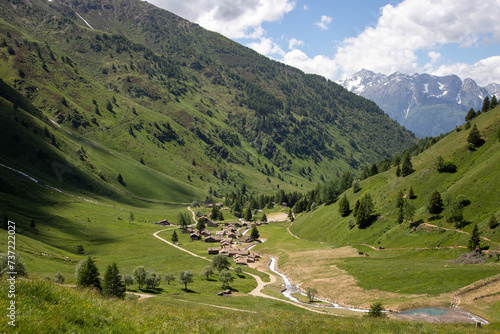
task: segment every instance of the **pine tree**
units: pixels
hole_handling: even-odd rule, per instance
[[[250,235],[251,239],[256,240],[258,240],[260,236],[259,232],[256,226],[254,226],[251,231]]]
[[[178,241],[178,236],[175,230],[174,231],[172,235],[171,240],[173,243],[177,243]]]
[[[440,194],[436,189],[431,196],[431,198],[428,204],[427,208],[430,214],[436,215],[442,212],[444,207],[442,199]]]
[[[373,213],[374,207],[372,199],[370,195],[366,194],[361,200],[359,206],[356,216],[356,224],[357,224],[359,228],[363,228],[367,226],[373,218]]]
[[[341,216],[344,217],[348,216],[350,213],[350,207],[349,202],[345,193],[344,195],[339,202],[339,206],[338,210]]]
[[[251,209],[249,206],[245,211],[244,215],[244,219],[247,221],[251,221],[252,219],[252,214]]]
[[[262,220],[263,222],[267,222],[267,217],[265,213],[263,213]]]
[[[113,264],[108,265],[104,276],[103,289],[103,294],[106,296],[112,296],[120,298],[124,298],[126,289],[124,283],[120,274],[117,266],[115,262],[111,263]]]
[[[404,217],[403,208],[402,204],[399,208],[398,212],[397,223],[400,224],[404,222]]]
[[[470,109],[465,117],[465,120],[466,122],[471,120],[475,118],[476,117],[476,113],[474,109],[475,108],[470,108]]]
[[[124,185],[124,180],[120,172],[117,177],[117,180],[120,184]]]
[[[489,97],[487,96],[486,96],[483,101],[482,108],[481,107],[481,112],[484,113],[488,111],[490,103]]]
[[[490,102],[489,106],[489,110],[490,110],[496,107],[497,105],[498,104],[497,99],[495,95],[493,95]]]
[[[200,219],[197,223],[196,226],[196,230],[197,228],[199,232],[202,232],[206,227],[206,226],[203,220]]]
[[[412,185],[409,190],[409,199],[415,199],[416,197],[416,196],[414,192]]]
[[[475,224],[469,240],[467,246],[470,252],[478,248],[480,248],[480,233],[477,224]]]
[[[294,217],[291,207],[288,212],[288,219],[292,222],[294,221]],[[267,221],[267,216],[266,219]]]
[[[399,177],[401,176],[401,169],[399,165],[398,164],[396,171],[396,176]]]
[[[410,175],[414,170],[413,171],[413,166],[411,162],[411,159],[408,153],[407,155],[405,155],[401,169],[401,176],[405,177],[406,176]]]
[[[99,271],[92,258],[89,256],[85,261],[84,259],[79,269],[77,267],[77,278],[76,282],[78,286],[85,287],[94,287],[101,291],[101,284],[99,275]]]
[[[481,145],[483,141],[481,138],[480,133],[476,125],[477,124],[474,124],[468,135],[467,142],[473,146],[473,147],[477,147]]]

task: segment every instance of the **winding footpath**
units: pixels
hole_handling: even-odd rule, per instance
[[[257,275],[246,272],[246,273],[254,278],[257,282],[257,287],[249,293],[249,295],[271,299],[296,306],[310,311],[322,314],[332,314],[318,310],[290,301],[267,295],[262,293],[262,289],[267,285],[275,283],[277,279],[276,276],[260,270],[256,268],[253,268],[261,272],[270,276],[270,282],[265,282]],[[210,260],[205,257],[196,254],[174,244],[159,236],[158,237],[158,233],[172,229],[173,228],[168,228],[157,231],[153,235],[154,237],[174,247],[195,257],[210,261]],[[209,306],[214,306],[222,308],[227,308],[213,305],[203,304]],[[228,308],[237,311],[246,311],[238,309]]]

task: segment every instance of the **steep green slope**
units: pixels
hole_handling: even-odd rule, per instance
[[[352,210],[356,202],[367,194],[371,196],[375,205],[375,214],[379,217],[366,228],[359,229],[355,224],[355,218],[352,212],[346,217],[341,217],[338,210],[338,202],[328,206],[321,206],[316,210],[302,215],[293,223],[292,232],[304,238],[332,242],[337,244],[356,243],[366,243],[374,246],[395,247],[427,247],[466,246],[474,224],[477,223],[483,237],[482,243],[494,250],[500,250],[500,229],[490,228],[488,222],[491,216],[500,217],[500,200],[498,194],[500,187],[500,142],[497,136],[500,125],[500,108],[495,108],[472,121],[478,128],[484,141],[483,145],[473,150],[467,149],[467,139],[470,131],[462,128],[449,134],[427,150],[411,159],[415,171],[407,177],[396,177],[396,167],[360,182],[361,190],[355,194],[351,189],[346,192]],[[417,223],[410,226],[410,222],[397,223],[399,211],[396,207],[398,192],[402,192],[406,200],[415,211],[412,221]],[[463,221],[457,224],[448,222],[446,218],[450,205],[445,204],[458,198],[464,200]],[[432,193],[437,190],[445,203],[444,211],[438,215],[430,215],[427,208]],[[438,156],[456,165],[456,173],[439,173],[437,167]],[[413,229],[419,222],[421,228],[427,223],[438,226]],[[417,197],[409,200],[410,187]]]
[[[84,140],[92,140],[106,149],[121,151],[136,161],[143,160],[147,166],[186,184],[205,189],[211,184],[224,189],[235,182],[248,184],[261,190],[270,191],[278,187],[294,190],[300,185],[309,186],[328,174],[337,175],[393,154],[414,141],[414,137],[394,122],[371,102],[347,92],[339,86],[318,76],[306,75],[296,69],[272,61],[219,35],[205,30],[172,14],[140,1],[123,1],[87,2],[65,1],[50,2],[36,0],[31,2],[15,1],[1,4],[3,20],[0,25],[2,35],[0,72],[4,81],[24,95],[48,117]],[[88,163],[100,167],[87,171],[110,180],[120,170],[110,168],[105,155],[87,156]],[[159,197],[129,186],[138,196]],[[73,138],[75,146],[82,142]]]

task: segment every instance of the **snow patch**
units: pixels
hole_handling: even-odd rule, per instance
[[[81,15],[75,11],[76,15],[86,23],[88,27],[92,29],[92,30],[94,29]]]
[[[424,83],[424,93],[428,93],[429,92],[428,88],[429,84],[428,83]]]

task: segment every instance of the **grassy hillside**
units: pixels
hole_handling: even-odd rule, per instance
[[[308,258],[307,267],[317,269],[314,275],[304,267],[303,259],[285,257],[283,266],[296,275],[296,279],[310,286],[322,289],[324,294],[358,305],[376,298],[387,304],[400,308],[430,305],[449,305],[459,299],[461,306],[492,319],[498,319],[500,285],[495,278],[500,272],[498,257],[500,253],[500,240],[499,227],[490,227],[489,221],[492,214],[497,220],[500,216],[500,201],[497,193],[500,188],[499,149],[500,107],[485,113],[473,120],[471,129],[460,128],[447,135],[430,148],[412,158],[414,172],[405,177],[396,177],[396,167],[359,182],[361,190],[354,194],[351,188],[346,193],[352,211],[356,202],[369,193],[374,203],[373,221],[363,228],[358,228],[353,212],[343,218],[339,212],[339,200],[335,204],[319,206],[316,210],[300,214],[290,228],[291,233],[302,239],[321,243],[335,247],[355,247],[355,251],[337,258],[335,253],[327,260],[314,256]],[[477,265],[466,260],[467,247],[475,223],[479,228],[483,253]],[[449,203],[458,198],[463,200],[463,219],[457,223],[447,222]],[[399,192],[414,210],[414,216],[398,223],[399,210],[396,205]],[[427,208],[431,195],[437,189],[444,201],[444,211],[438,215],[429,213]],[[467,138],[474,124],[479,128],[484,144],[473,150],[467,149]],[[438,156],[456,165],[456,173],[439,173],[437,167]],[[335,285],[335,277],[343,277],[351,286],[347,295]],[[332,271],[324,271],[309,263],[321,263],[322,267],[337,268]],[[417,197],[409,199],[410,187]],[[478,289],[473,286],[484,286]]]
[[[344,333],[402,333],[468,333],[477,332],[474,324],[458,324],[454,325],[414,323],[382,319],[367,319],[334,317],[327,315],[312,313],[299,309],[276,310],[270,302],[263,300],[257,311],[238,308],[239,311],[227,310],[198,303],[186,303],[169,299],[168,301],[157,298],[145,301],[119,301],[111,299],[104,299],[97,294],[90,291],[81,291],[40,280],[33,281],[20,281],[17,286],[19,290],[18,298],[24,302],[19,303],[17,323],[19,332],[76,332],[89,333],[97,331],[104,333],[113,332],[141,333],[145,332],[208,333],[226,333],[230,331],[241,333],[293,333],[315,332]],[[495,333],[499,328],[490,326],[480,330],[485,333]],[[0,323],[4,329],[8,329],[7,318],[3,316]],[[3,280],[1,286],[2,293],[7,293],[8,287]],[[0,300],[1,307],[7,307],[6,300]]]
[[[499,147],[500,143],[497,137],[497,132],[500,125],[500,110],[497,108],[487,113],[482,114],[471,123],[477,126],[485,143],[473,151],[467,148],[467,139],[470,130],[460,129],[446,136],[429,149],[411,159],[415,171],[407,177],[396,177],[396,167],[360,182],[361,191],[354,193],[351,188],[346,193],[352,211],[357,201],[369,193],[375,205],[375,213],[378,218],[369,227],[362,229],[355,227],[349,229],[349,221],[356,221],[352,213],[346,217],[341,217],[338,211],[338,202],[329,206],[324,206],[315,211],[302,215],[293,225],[292,231],[305,238],[342,244],[349,243],[366,243],[376,246],[396,247],[411,246],[430,247],[460,245],[465,246],[469,236],[454,230],[470,232],[476,222],[484,237],[492,240],[483,242],[497,250],[500,237],[498,230],[488,228],[488,221],[491,215],[500,217],[498,191],[500,187]],[[464,218],[458,229],[454,224],[446,222],[446,210],[437,216],[429,214],[427,208],[431,195],[437,189],[444,201],[457,198],[460,194],[470,201],[463,209]],[[412,187],[417,198],[407,200],[416,209],[412,221],[421,221],[451,230],[432,228],[428,232],[417,229],[416,233],[410,233],[409,221],[398,225],[396,219],[399,212],[396,207],[396,199],[400,190],[406,198]],[[458,169],[453,173],[441,173],[437,171],[436,162],[440,156],[446,161],[451,161]]]
[[[82,145],[80,140],[89,140],[106,149],[119,151],[134,160],[178,180],[183,184],[206,190],[210,185],[226,190],[235,183],[244,183],[261,191],[274,191],[278,186],[293,191],[311,185],[332,170],[339,175],[398,152],[403,147],[410,145],[416,139],[393,121],[371,102],[350,93],[334,83],[318,76],[306,75],[296,69],[272,61],[219,35],[205,30],[172,14],[140,1],[109,1],[102,3],[63,1],[51,2],[34,0],[30,2],[16,1],[2,4],[0,72],[4,81],[40,109],[46,126],[54,127],[49,118],[82,139],[70,138],[74,145]],[[115,177],[118,168],[109,168],[108,156],[97,155],[84,157],[95,168],[87,171],[108,180]],[[157,198],[159,192],[152,190],[148,192],[131,185],[128,190],[143,196]]]

